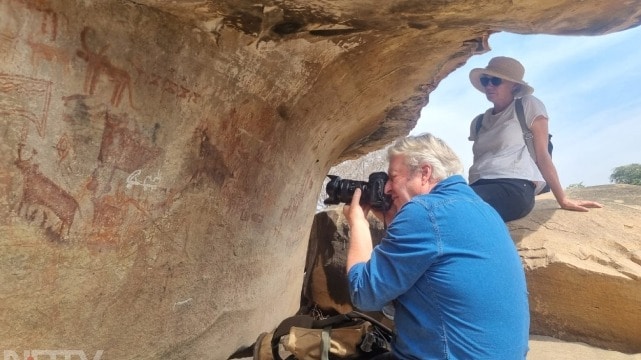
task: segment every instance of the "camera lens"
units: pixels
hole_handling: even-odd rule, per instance
[[[351,203],[356,188],[361,188],[365,194],[367,182],[346,179],[342,179],[338,176],[332,175],[327,175],[330,179],[326,187],[326,190],[328,197],[323,203],[328,204]]]

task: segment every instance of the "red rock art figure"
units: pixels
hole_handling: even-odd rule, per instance
[[[3,20],[0,24],[0,57],[5,57],[15,50],[15,42],[17,41],[20,28],[20,22],[18,17],[15,12],[14,6],[10,4],[0,1],[0,14],[2,14]]]
[[[116,169],[123,171],[129,174],[144,167],[148,163],[157,157],[161,152],[160,148],[153,146],[150,141],[145,138],[136,127],[131,125],[127,114],[114,114],[107,111],[105,114],[105,123],[98,158],[100,164],[99,168],[106,167],[110,169],[109,179],[108,179],[105,189],[108,193],[111,189],[111,183]],[[98,189],[98,182],[97,172],[95,172],[89,185],[94,189]]]
[[[189,188],[202,186],[206,181],[222,187],[226,179],[234,177],[232,171],[226,166],[222,152],[216,146],[211,143],[207,126],[203,124],[197,127],[194,131],[193,137],[194,141],[197,145],[197,153],[189,159],[189,164],[186,170],[189,176],[181,185],[176,188],[170,190],[164,202],[160,203],[160,207],[170,206],[180,195],[184,191]]]
[[[166,77],[163,77],[154,73],[147,73],[139,61],[133,61],[131,62],[137,74],[134,83],[136,84],[151,85],[160,89],[162,94],[167,93],[174,95],[177,99],[181,99],[188,103],[198,103],[198,98],[202,97],[202,95],[175,82]]]
[[[16,75],[0,74],[0,116],[13,117],[30,121],[34,124],[39,135],[44,138],[49,109],[52,83],[49,81]]]
[[[160,153],[160,148],[153,146],[147,141],[143,137],[139,130],[128,128],[129,120],[126,114],[117,115],[112,113],[106,112],[105,119],[105,123],[98,160],[115,168],[130,173],[141,168],[147,163],[157,157]]]
[[[38,67],[40,63],[40,60],[44,60],[48,62],[55,62],[63,66],[64,72],[68,74],[71,61],[70,56],[64,51],[53,46],[48,45],[44,43],[35,42],[32,38],[26,40],[27,44],[31,49],[32,54],[31,58],[31,62],[34,67]]]
[[[207,127],[203,126],[199,126],[194,130],[194,135],[198,144],[198,154],[196,159],[192,160],[191,167],[191,176],[190,183],[196,183],[204,176],[219,186],[223,184],[225,179],[229,177],[233,177],[233,174],[226,165],[221,151],[212,144],[210,140]]]
[[[134,199],[127,196],[120,186],[115,191],[115,195],[106,195],[93,200],[94,204],[94,214],[92,222],[92,231],[90,235],[90,243],[97,244],[118,244],[122,233],[126,233],[127,229],[123,230],[123,226],[132,215],[128,208],[133,207],[146,216],[150,216],[139,202]]]
[[[23,189],[22,198],[18,207],[18,215],[25,207],[25,216],[28,220],[30,216],[34,218],[36,210],[29,215],[29,207],[33,205],[41,206],[51,211],[60,219],[61,223],[58,231],[54,233],[60,240],[64,234],[68,235],[76,212],[79,206],[77,202],[70,194],[40,172],[37,164],[33,164],[31,161],[36,152],[34,151],[32,157],[28,159],[22,159],[22,150],[25,144],[20,144],[18,150],[18,158],[15,163],[20,170],[23,176]],[[43,210],[43,216],[42,227],[46,226],[47,216]]]
[[[125,90],[128,90],[130,106],[134,108],[131,89],[131,78],[127,71],[121,69],[113,65],[109,59],[104,54],[110,45],[106,44],[97,52],[92,51],[89,47],[87,40],[88,33],[93,30],[86,26],[81,33],[81,45],[82,49],[77,51],[78,56],[87,62],[87,71],[85,77],[84,88],[84,92],[90,95],[94,95],[98,83],[102,74],[106,75],[114,87],[112,93],[111,104],[117,107],[120,103]]]
[[[52,41],[56,40],[58,29],[58,14],[49,6],[49,1],[45,0],[17,0],[18,2],[23,4],[26,8],[30,10],[37,11],[43,14],[41,26],[41,31],[44,35],[50,32],[50,37]]]
[[[56,150],[59,158],[58,163],[62,162],[69,155],[71,146],[69,138],[67,134],[63,134],[59,139],[55,147]]]

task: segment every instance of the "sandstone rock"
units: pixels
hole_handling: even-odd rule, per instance
[[[302,301],[304,306],[317,306],[325,312],[347,313],[355,309],[350,299],[346,274],[346,263],[349,240],[349,227],[342,212],[342,206],[330,208],[326,211],[320,212],[315,216],[310,235],[306,264],[306,274],[303,286]],[[374,244],[379,244],[384,234],[384,224],[371,214],[368,218]]]
[[[519,249],[525,265],[530,296],[531,322],[531,333],[551,336],[570,341],[579,341],[600,347],[626,352],[641,353],[641,186],[625,185],[607,185],[574,190],[569,195],[573,197],[596,200],[604,204],[604,208],[582,213],[559,210],[558,205],[551,194],[539,195],[534,212],[525,218],[509,223],[511,233]]]
[[[299,2],[124,0],[0,0],[0,222],[0,346],[4,349],[65,349],[104,350],[105,358],[222,359],[297,310],[308,236],[321,183],[331,165],[387,144],[413,127],[430,93],[441,79],[475,53],[488,51],[487,37],[495,31],[595,35],[629,28],[640,23],[639,1],[601,2],[567,0],[552,2],[457,1],[445,2],[389,1],[311,1]]]
[[[530,349],[527,358],[529,360],[548,360],[552,359],[557,360],[641,360],[641,354],[627,354],[615,351],[600,349],[583,343],[569,342],[562,341],[554,338],[543,336],[534,335],[530,337],[529,345]]]

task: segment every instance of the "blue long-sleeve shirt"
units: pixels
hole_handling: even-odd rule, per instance
[[[379,310],[392,300],[395,305],[395,335],[392,352],[398,359],[485,359],[502,360],[525,359],[528,350],[529,314],[527,291],[522,264],[508,230],[498,214],[473,192],[461,176],[456,175],[441,181],[427,194],[414,197],[399,210],[389,227],[387,235],[374,250],[369,262],[353,265],[348,274],[351,299],[355,306],[362,310]]]

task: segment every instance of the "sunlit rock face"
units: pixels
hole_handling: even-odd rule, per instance
[[[641,353],[641,186],[627,185],[605,185],[570,191],[570,196],[583,199],[594,199],[605,205],[603,209],[597,209],[584,213],[558,210],[558,205],[551,194],[538,196],[535,210],[525,218],[509,223],[510,230],[526,267],[531,315],[531,333],[551,336],[571,341],[580,341],[603,348],[632,353]]]
[[[475,53],[488,51],[487,36],[496,31],[593,35],[626,29],[639,23],[639,2],[504,2],[346,1],[266,2],[230,1],[0,0],[0,245],[0,348],[21,353],[30,349],[81,349],[89,355],[104,349],[104,358],[223,359],[240,347],[250,344],[261,331],[271,328],[298,308],[308,236],[320,187],[328,168],[341,160],[363,154],[409,132],[437,82]]]

